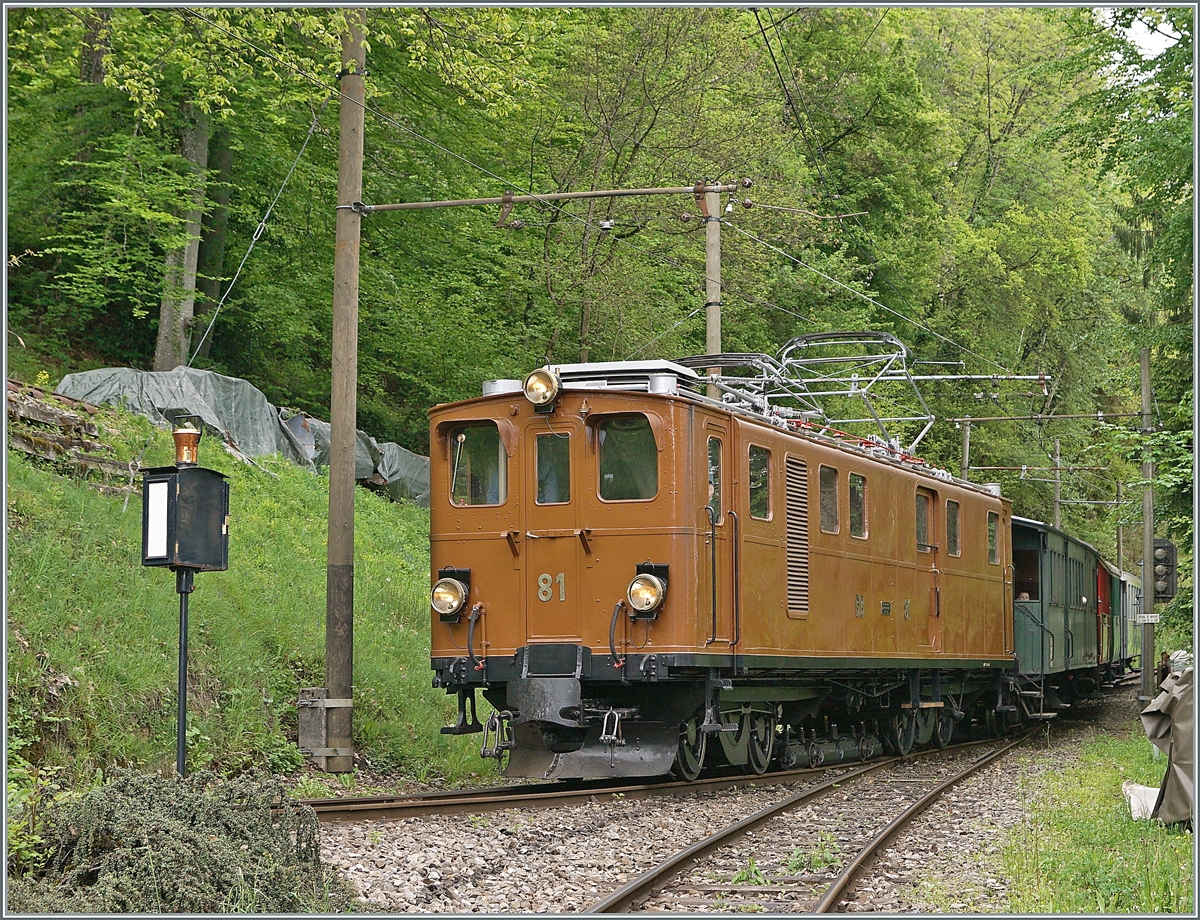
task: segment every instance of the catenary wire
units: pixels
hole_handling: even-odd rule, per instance
[[[190,367],[197,357],[214,326],[217,318],[225,302],[237,281],[252,251],[266,228],[266,224],[303,155],[320,122],[320,118],[332,97],[330,92],[312,119],[309,130],[298,152],[274,197],[254,231],[246,251],[237,269],[213,311],[213,315],[186,366]]]
[[[488,176],[513,187],[521,187],[516,183],[510,183],[502,177],[462,155],[441,145],[375,108],[362,102],[362,107],[376,117],[434,148],[442,151],[465,164]],[[192,15],[281,64],[311,82],[326,89],[341,100],[353,102],[336,88],[322,82],[316,76],[260,47],[244,37],[206,18],[193,10],[181,10],[184,14]],[[631,243],[627,240],[617,239],[613,241],[622,244],[643,255],[688,272],[695,270],[660,254],[648,251]],[[562,214],[566,217],[588,227],[588,222],[553,202],[541,202]],[[747,298],[809,323],[813,322],[776,304],[756,298]],[[743,296],[737,289],[724,285],[724,290]],[[526,192],[536,198],[536,192]]]
[[[913,324],[954,347],[960,349],[966,353],[990,363],[996,367],[1000,367],[1004,373],[1009,373],[1008,369],[986,357],[978,354],[962,345],[922,324],[903,313],[863,294],[835,278],[815,268],[782,249],[762,240],[745,230],[741,229],[734,224],[729,223],[722,218],[722,222],[733,229],[777,253],[801,265],[843,288],[890,313]],[[512,187],[519,186],[514,182],[508,182],[501,176],[497,174],[453,150],[452,150],[430,138],[426,137],[419,132],[375,108],[365,103],[356,103],[361,105],[365,112],[369,112],[377,118],[393,126],[437,150],[439,150],[483,174]],[[232,37],[274,60],[308,80],[319,85],[326,86],[316,77],[288,61],[284,60],[264,49],[259,47],[248,39],[203,16],[192,10],[185,10],[181,12],[197,18]],[[684,270],[689,270],[684,266],[657,253],[651,253],[640,247],[632,245],[628,240],[614,240],[614,242],[621,242],[638,252],[650,258],[655,258]],[[582,224],[585,228],[591,226],[584,218],[580,217],[552,202],[540,202],[553,209],[562,212],[563,216]],[[343,95],[341,91],[336,89],[330,89],[330,95],[337,95],[340,100],[346,100],[347,97]],[[530,197],[537,198],[536,193],[531,190],[526,192]],[[781,311],[793,315],[797,315],[775,305],[775,309],[781,309]],[[725,288],[732,293],[738,292],[731,288]],[[780,71],[777,63],[776,64],[776,74]],[[782,83],[782,73],[778,74]],[[786,95],[787,89],[785,84],[784,89]],[[774,55],[772,51],[772,58],[774,61]],[[766,32],[762,33],[766,36]]]
[[[880,302],[809,265],[797,257],[726,220],[722,219],[722,223],[739,233],[811,271],[873,305],[906,321],[968,354],[980,359],[1000,369],[1006,374],[1011,374],[1009,370],[993,360],[977,353],[900,312]]]

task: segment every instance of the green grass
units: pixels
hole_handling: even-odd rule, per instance
[[[1003,852],[1004,867],[1010,879],[1009,908],[1018,913],[1193,913],[1193,834],[1178,828],[1167,828],[1155,821],[1133,821],[1120,787],[1126,779],[1155,788],[1162,782],[1167,762],[1165,757],[1153,758],[1151,745],[1139,731],[1126,738],[1100,738],[1083,745],[1078,761],[1067,769],[1039,776],[1036,789],[1028,789],[1027,820],[1010,830]]]
[[[8,454],[8,676],[10,765],[57,766],[64,781],[84,785],[99,771],[118,765],[171,772],[174,767],[179,600],[171,571],[140,566],[141,499],[103,496],[84,483],[30,464],[23,454]],[[280,459],[259,460],[262,470],[236,462],[210,436],[202,444],[201,463],[231,476],[231,528],[228,572],[198,574],[189,603],[189,769],[294,771],[305,761],[295,745],[297,690],[323,685],[327,477],[311,475]],[[362,489],[356,491],[354,741],[367,766],[418,780],[467,781],[485,771],[473,739],[442,736],[437,728],[452,721],[453,700],[430,686],[428,631],[428,513],[407,503],[392,503]],[[170,437],[141,418],[103,412],[98,418],[122,460],[145,448],[141,466],[168,465],[172,455]]]

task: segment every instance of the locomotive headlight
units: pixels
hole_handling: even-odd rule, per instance
[[[448,617],[458,613],[465,604],[468,593],[467,587],[461,582],[453,578],[442,578],[435,583],[431,591],[431,606],[443,617]]]
[[[660,578],[651,574],[638,574],[630,583],[627,594],[627,598],[634,611],[638,613],[646,613],[657,609],[664,601],[666,590],[666,585]]]
[[[525,379],[523,386],[524,395],[536,408],[551,407],[560,392],[561,386],[559,378],[548,368],[541,368],[530,373]]]

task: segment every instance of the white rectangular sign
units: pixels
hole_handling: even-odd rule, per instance
[[[1136,615],[1136,621],[1137,625],[1155,624],[1160,622],[1160,614],[1154,613],[1156,614],[1140,614]]]
[[[149,482],[147,492],[147,537],[146,558],[166,558],[167,551],[168,481]]]

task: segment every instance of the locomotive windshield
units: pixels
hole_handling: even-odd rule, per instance
[[[610,501],[652,499],[658,492],[658,467],[657,446],[648,419],[642,415],[627,415],[604,419],[598,423],[600,478],[600,497]]]
[[[451,502],[456,505],[500,505],[507,499],[507,458],[496,424],[492,422],[477,422],[455,427],[450,433],[452,455],[451,460]]]

